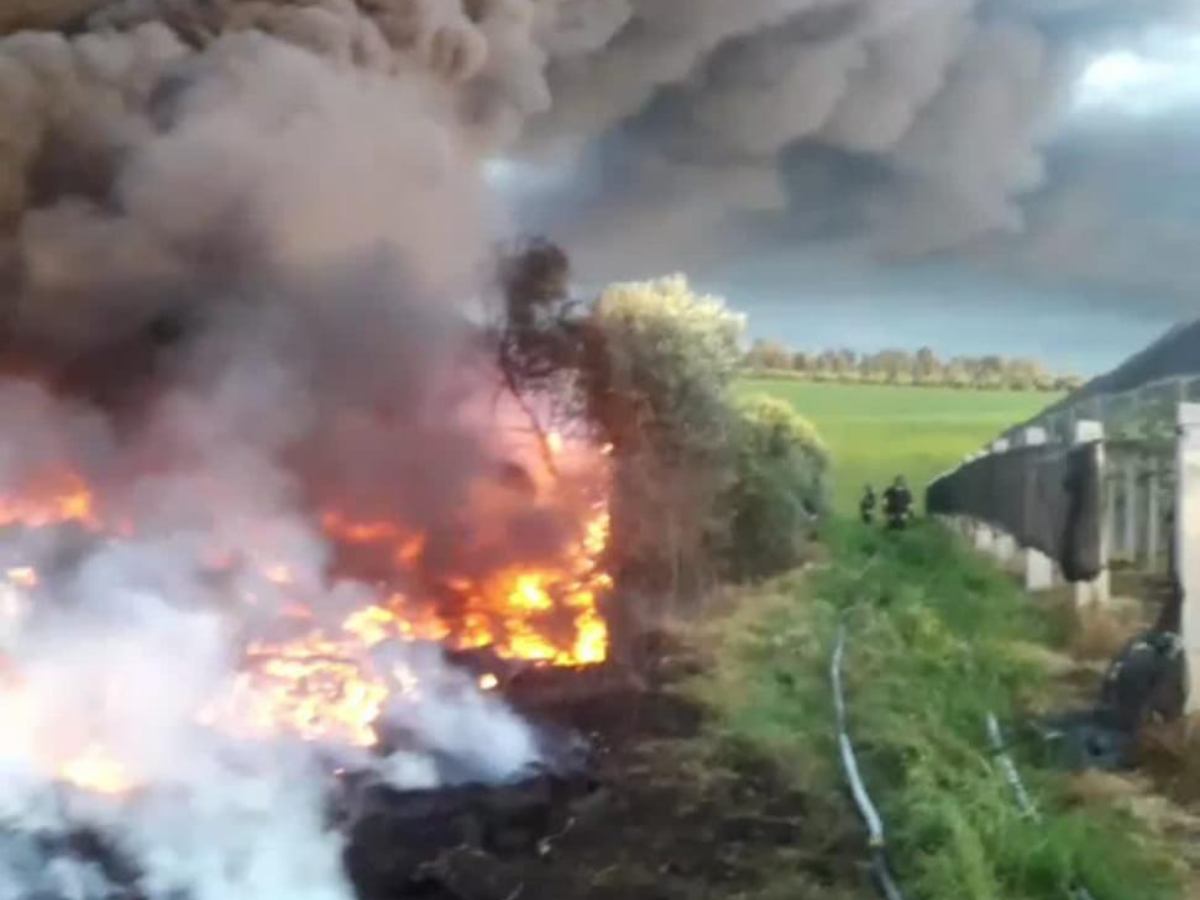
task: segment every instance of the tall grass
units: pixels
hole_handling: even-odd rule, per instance
[[[1019,815],[1009,789],[990,757],[983,724],[988,711],[1008,719],[1046,688],[1044,673],[1030,664],[1022,647],[1051,640],[1053,627],[1008,580],[932,526],[894,535],[840,525],[829,534],[830,560],[824,569],[808,578],[784,580],[746,596],[739,613],[720,633],[724,663],[700,688],[721,711],[728,732],[775,754],[811,793],[841,798],[841,778],[834,763],[833,724],[826,668],[837,622],[844,621],[848,630],[847,675],[851,730],[862,755],[867,779],[887,821],[899,876],[912,897],[951,900],[1062,900],[1069,885],[1082,881],[1098,900],[1166,900],[1180,895],[1176,875],[1165,852],[1126,816],[1089,807],[1086,813],[1067,808],[1056,774],[1023,764],[1045,820],[1038,824]]]

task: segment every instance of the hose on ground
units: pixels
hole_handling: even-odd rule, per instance
[[[995,759],[1014,794],[1016,803],[1022,814],[1039,823],[1043,820],[1029,796],[1015,763],[1008,751],[1000,725],[994,713],[989,712],[986,717],[986,725],[989,741],[992,747]],[[1095,900],[1086,887],[1077,884],[1067,888],[1067,894],[1070,900]]]
[[[868,841],[871,852],[871,871],[873,879],[885,900],[905,900],[892,872],[886,858],[886,835],[883,821],[871,798],[861,775],[853,745],[848,733],[848,717],[842,675],[846,641],[845,625],[839,623],[834,650],[830,662],[830,677],[833,695],[839,749],[843,770],[856,805],[868,832]]]

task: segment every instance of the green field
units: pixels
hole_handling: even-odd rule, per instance
[[[834,456],[837,510],[846,513],[854,512],[864,484],[870,482],[878,488],[903,472],[919,497],[930,480],[1013,424],[1027,419],[1059,398],[1054,394],[964,391],[955,389],[819,384],[779,379],[747,378],[737,384],[739,394],[765,393],[787,400],[817,427]]]

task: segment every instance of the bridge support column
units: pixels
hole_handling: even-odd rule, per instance
[[[1076,607],[1097,606],[1106,606],[1110,598],[1110,587],[1109,562],[1111,535],[1110,520],[1105,516],[1101,526],[1101,571],[1094,580],[1087,582],[1077,582],[1073,585]],[[1075,445],[1093,444],[1100,466],[1100,472],[1104,471],[1104,432],[1103,423],[1092,420],[1080,420],[1075,423],[1074,434]],[[1101,484],[1106,486],[1104,490],[1109,490],[1107,479],[1101,477]]]
[[[1033,592],[1048,590],[1055,585],[1055,561],[1036,548],[1028,547],[1023,550],[1024,579],[1026,590]],[[1023,434],[1023,442],[1025,446],[1041,446],[1047,443],[1046,429],[1039,427],[1026,428]]]
[[[1018,548],[1014,537],[1001,529],[997,528],[993,530],[993,540],[991,550],[991,554],[1002,567],[1011,566],[1017,554]],[[1011,445],[1009,439],[998,439],[990,446],[990,453],[1000,455],[1009,452]]]
[[[1188,662],[1189,691],[1187,705],[1188,713],[1200,712],[1200,404],[1184,403],[1179,406],[1178,422],[1179,428],[1176,463],[1176,524],[1175,531],[1177,570],[1183,594],[1182,623],[1182,639]]]
[[[1123,510],[1121,558],[1133,562],[1138,561],[1139,551],[1138,528],[1139,500],[1138,495],[1138,469],[1136,461],[1131,460],[1126,463],[1123,475],[1123,486],[1124,506]]]
[[[1146,483],[1146,503],[1147,517],[1145,551],[1147,570],[1153,573],[1159,572],[1159,561],[1161,550],[1161,486],[1160,482],[1161,474],[1156,461],[1148,473]]]

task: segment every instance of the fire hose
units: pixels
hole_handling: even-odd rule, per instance
[[[868,831],[868,842],[871,853],[871,873],[882,896],[887,900],[905,900],[888,863],[885,824],[865,785],[848,729],[848,715],[842,676],[846,642],[845,623],[839,623],[830,669],[839,751],[843,770],[857,808]],[[1013,793],[1016,805],[1022,814],[1035,822],[1041,822],[1041,816],[1031,799],[1013,759],[1008,752],[1000,725],[994,714],[989,712],[986,721],[988,738],[993,750],[995,760]],[[1075,884],[1066,889],[1069,900],[1095,900],[1086,886]]]
[[[998,720],[993,713],[989,712],[986,718],[988,737],[994,753],[994,757],[1002,773],[1013,792],[1016,804],[1022,814],[1036,823],[1041,823],[1041,816],[1030,798],[1014,761],[1008,752]],[[1067,888],[1067,896],[1072,900],[1095,900],[1086,887],[1077,884]]]
[[[847,721],[848,717],[842,679],[842,666],[845,653],[846,633],[844,624],[839,624],[835,646],[830,664],[830,673],[833,695],[839,750],[843,770],[856,805],[868,831],[868,841],[871,854],[871,871],[877,887],[885,900],[905,900],[891,870],[886,854],[886,838],[883,820],[873,802],[862,778],[853,744],[848,734]]]

